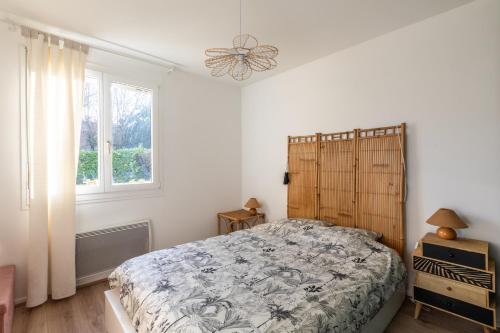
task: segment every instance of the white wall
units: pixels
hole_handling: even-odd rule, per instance
[[[21,58],[20,40],[16,34],[8,31],[6,24],[0,23],[0,44],[2,45],[0,53],[0,151],[2,155],[0,166],[0,265],[9,264],[16,264],[17,268],[16,291],[16,297],[25,296],[25,288],[26,262],[28,238],[27,220],[28,216],[26,211],[21,211],[21,179],[20,146],[19,72],[20,74],[19,62]]]
[[[155,197],[88,204],[78,204],[77,209],[77,231],[87,231],[145,218],[153,219],[154,247],[158,249],[216,235],[216,212],[240,207],[241,181],[241,148],[240,88],[180,71],[167,74],[159,68],[117,57],[111,57],[95,51],[89,55],[89,61],[106,67],[117,73],[140,80],[152,80],[160,86],[159,104],[160,122],[160,148],[162,189]],[[2,156],[0,167],[0,200],[1,204],[0,227],[0,265],[14,263],[18,268],[16,283],[16,297],[21,298],[25,295],[26,249],[28,240],[27,227],[27,211],[21,211],[20,149],[19,74],[19,63],[18,46],[22,43],[17,33],[9,32],[5,24],[0,23],[0,43],[2,47],[0,54],[0,122],[3,126],[0,132],[0,149]]]
[[[470,226],[462,234],[468,237],[491,241],[492,256],[500,260],[500,0],[480,0],[470,4],[331,55],[244,88],[242,92],[242,201],[253,195],[260,200],[269,218],[274,219],[286,216],[286,186],[282,185],[287,155],[287,136],[375,127],[407,122],[408,128],[407,157],[409,190],[406,227],[407,253],[411,252],[417,240],[432,228],[424,222],[437,208],[446,207],[456,210]]]

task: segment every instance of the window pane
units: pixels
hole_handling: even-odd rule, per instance
[[[113,184],[127,184],[148,183],[152,181],[151,154],[151,130],[152,100],[152,91],[117,83],[111,83],[112,132],[113,152],[112,160],[113,166]]]
[[[99,180],[98,155],[98,139],[99,105],[99,81],[97,77],[85,77],[83,100],[83,105],[81,129],[79,161],[77,175],[77,185],[97,185]]]

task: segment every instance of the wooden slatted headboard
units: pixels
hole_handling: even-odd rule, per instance
[[[288,217],[314,218],[333,222],[337,225],[360,228],[383,233],[383,243],[393,248],[402,255],[404,251],[405,165],[405,123],[397,126],[367,129],[357,129],[347,132],[288,137],[288,168],[290,180],[288,187],[288,204],[287,209]]]

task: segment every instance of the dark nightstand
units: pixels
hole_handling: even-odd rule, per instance
[[[495,263],[488,255],[488,243],[483,241],[468,239],[444,240],[429,232],[420,242],[413,254],[413,267],[416,271],[416,279],[413,291],[416,304],[415,319],[419,317],[422,305],[425,305],[458,316],[482,325],[485,333],[490,331],[489,328],[496,329],[495,282]]]

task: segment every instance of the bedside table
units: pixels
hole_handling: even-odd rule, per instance
[[[225,224],[226,233],[229,233],[233,231],[240,230],[245,228],[245,226],[249,228],[257,224],[265,222],[265,214],[261,213],[257,213],[256,215],[252,215],[246,210],[242,209],[239,210],[221,213],[217,213],[218,223],[218,235],[221,235],[221,223]]]
[[[489,328],[496,329],[495,280],[495,265],[493,259],[488,257],[488,243],[483,241],[468,239],[445,240],[437,237],[435,234],[429,233],[419,242],[419,246],[413,253],[413,267],[416,271],[416,279],[413,290],[416,304],[415,313],[415,319],[419,318],[422,304],[466,319],[482,325],[485,333],[490,332]]]

